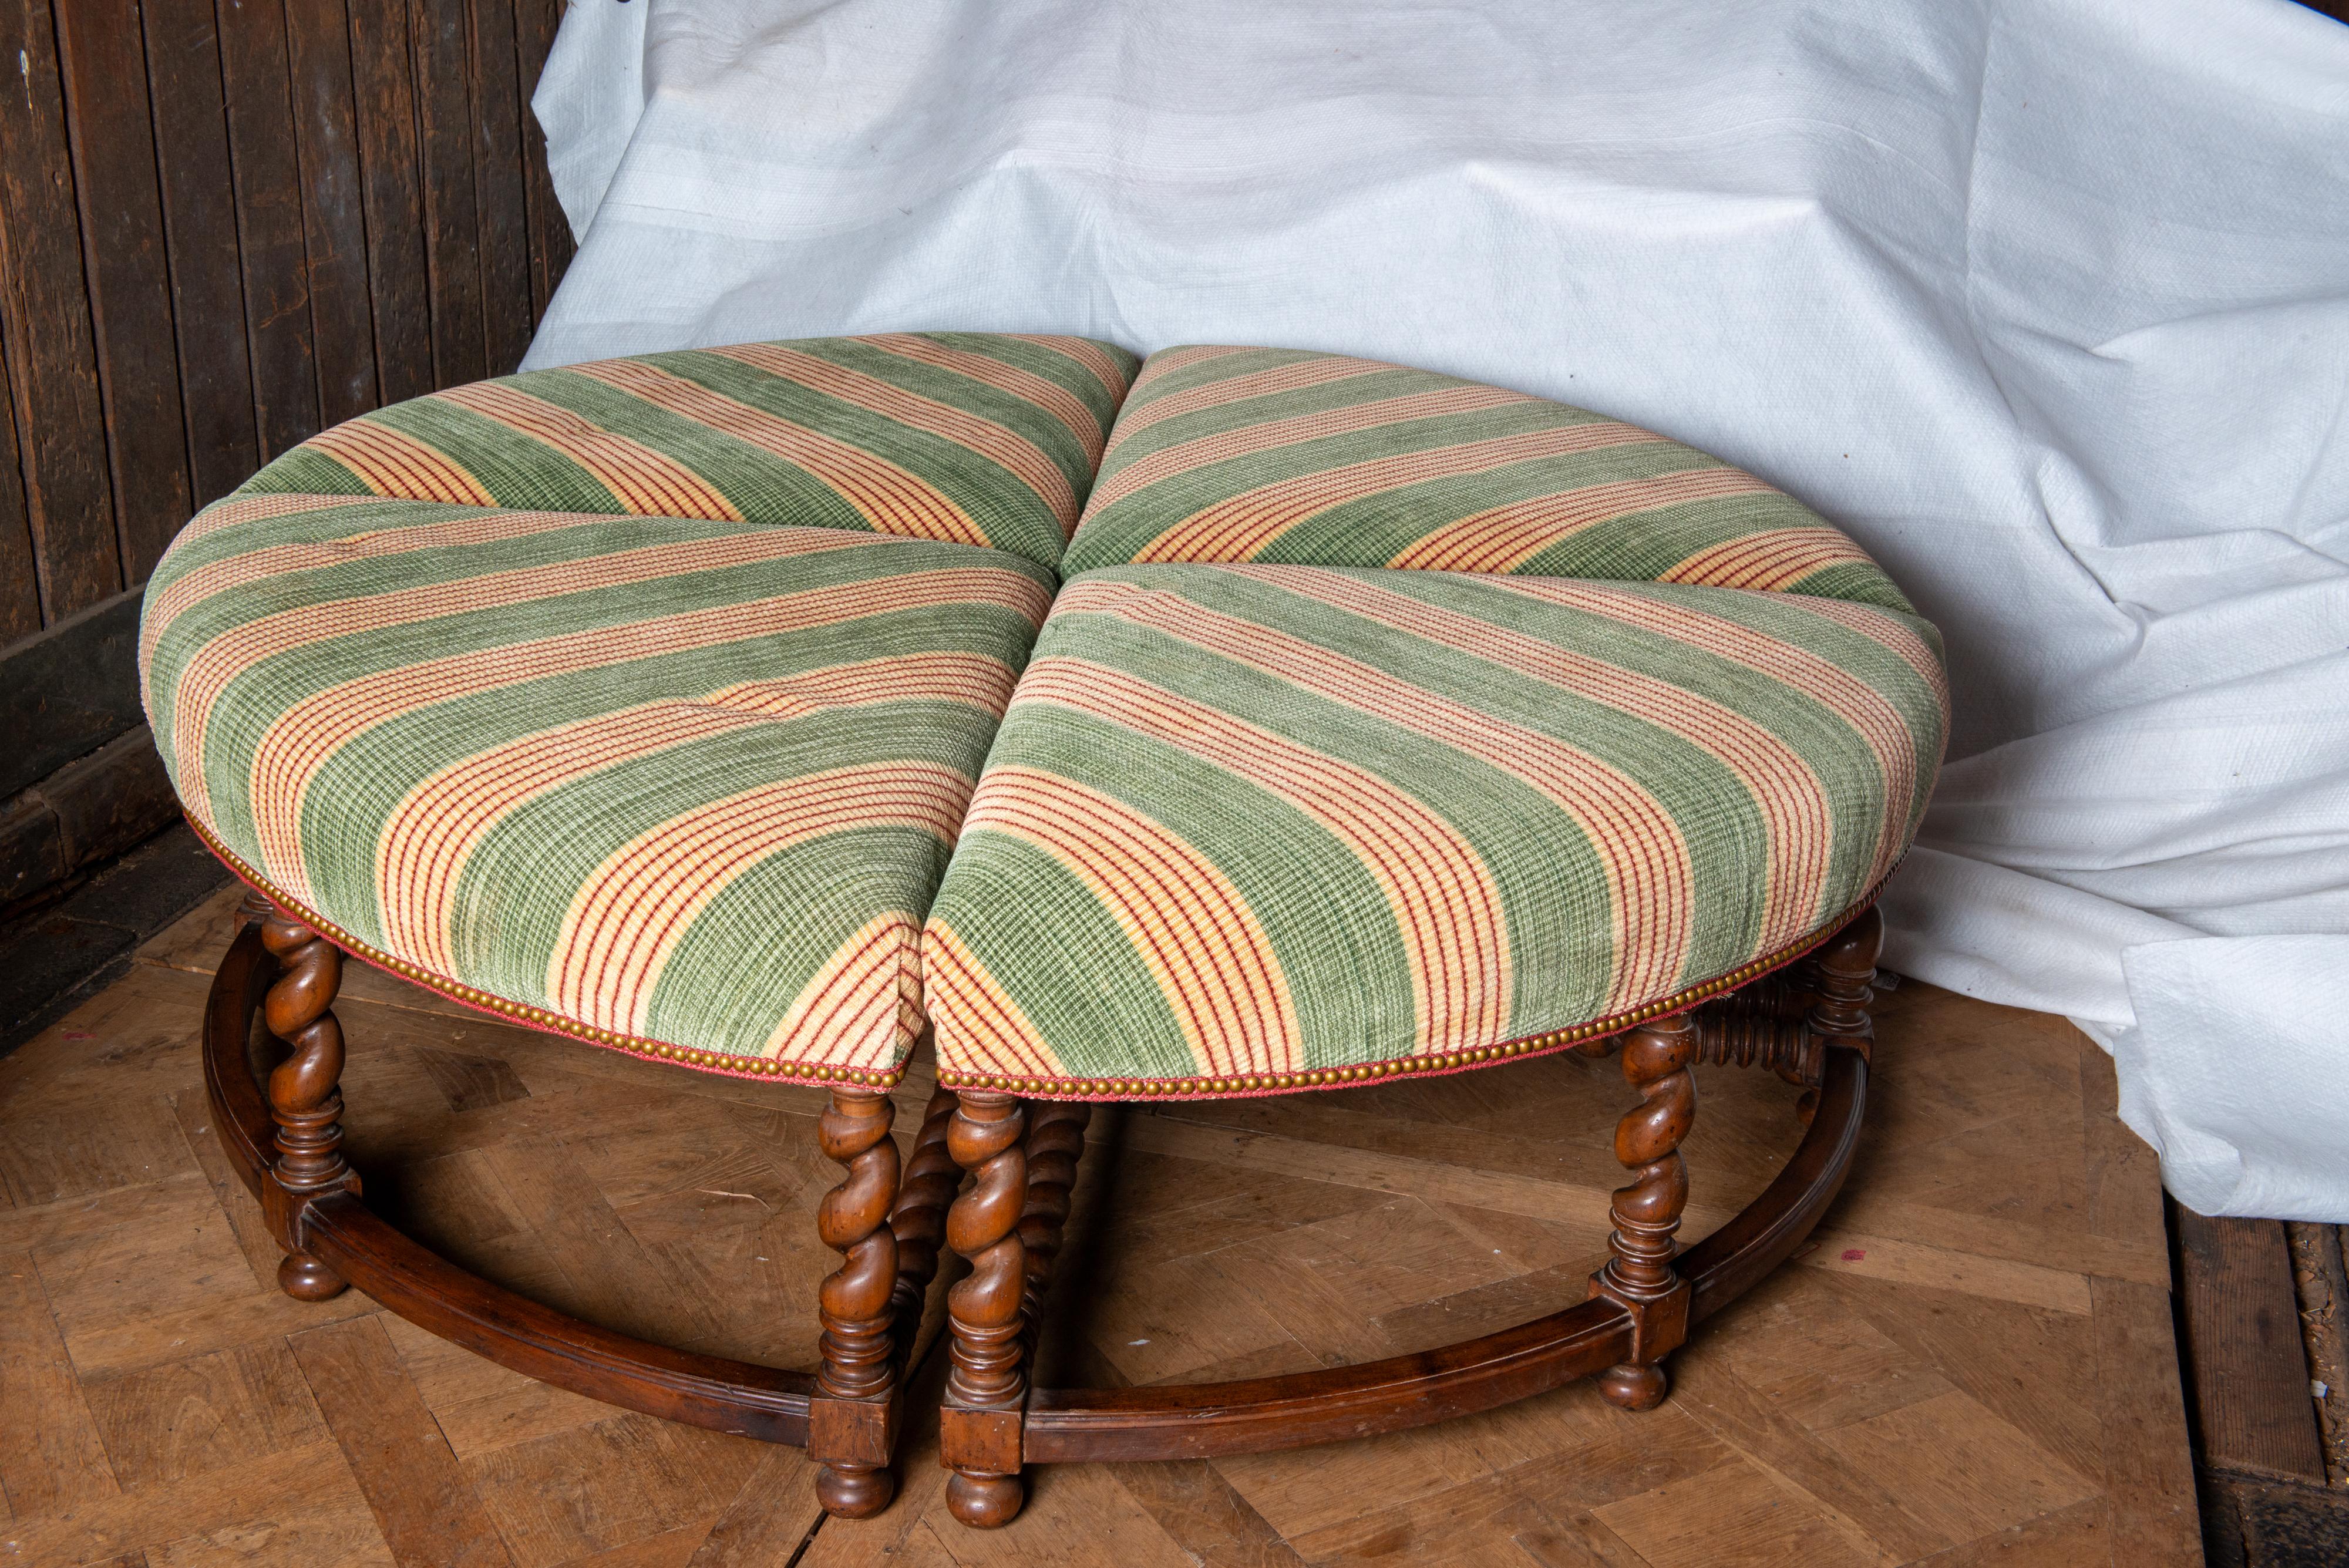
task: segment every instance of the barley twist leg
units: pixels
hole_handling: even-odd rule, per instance
[[[1869,1011],[1874,996],[1873,984],[1883,930],[1882,916],[1872,905],[1809,957],[1809,976],[1815,987],[1805,1025],[1808,1034],[1828,1046],[1839,1045],[1858,1050],[1865,1058],[1872,1054],[1874,1029]],[[1819,1094],[1815,1086],[1806,1086],[1797,1108],[1802,1121],[1807,1127],[1816,1113]]]
[[[331,1006],[339,985],[342,956],[335,947],[292,916],[274,909],[262,920],[262,943],[278,961],[282,971],[266,993],[263,1012],[268,1030],[289,1047],[289,1054],[268,1075],[267,1096],[277,1129],[273,1179],[278,1190],[267,1206],[288,1253],[279,1268],[279,1284],[288,1294],[305,1301],[328,1300],[347,1288],[347,1282],[299,1245],[302,1210],[316,1194],[353,1186],[356,1182],[341,1150],[339,1076],[345,1063],[344,1039]]]
[[[940,1086],[930,1099],[904,1172],[889,1223],[897,1243],[898,1271],[892,1299],[895,1351],[901,1360],[910,1355],[921,1323],[928,1290],[937,1272],[947,1210],[960,1187],[963,1173],[947,1147],[948,1131],[957,1103],[954,1090]]]
[[[1033,1108],[1026,1140],[1027,1195],[1018,1231],[1025,1254],[1023,1312],[1030,1355],[1041,1328],[1044,1295],[1050,1286],[1054,1263],[1061,1243],[1092,1106],[1084,1102],[1047,1102]]]
[[[991,1529],[1009,1522],[1025,1501],[1019,1456],[1019,1426],[1026,1393],[1023,1334],[1026,1253],[1018,1230],[1027,1199],[1028,1173],[1022,1141],[1024,1109],[1018,1098],[1001,1094],[965,1090],[949,1127],[948,1147],[958,1165],[973,1175],[973,1185],[953,1202],[947,1223],[947,1244],[971,1262],[971,1272],[949,1293],[952,1358],[941,1425],[941,1459],[955,1471],[947,1487],[950,1511],[967,1525]]]
[[[820,1287],[821,1355],[815,1404],[849,1407],[812,1410],[811,1455],[821,1462],[815,1490],[825,1511],[839,1517],[864,1518],[879,1512],[894,1496],[896,1480],[886,1461],[894,1436],[896,1366],[893,1347],[892,1298],[898,1273],[897,1242],[887,1219],[899,1192],[899,1157],[890,1135],[895,1107],[885,1094],[840,1088],[819,1121],[819,1141],[825,1155],[844,1168],[847,1176],[822,1200],[818,1231],[825,1245],[844,1255],[842,1264]]]
[[[1688,1069],[1698,1054],[1696,1034],[1683,1012],[1653,1021],[1627,1033],[1621,1053],[1625,1079],[1641,1095],[1641,1104],[1620,1118],[1616,1136],[1617,1158],[1631,1172],[1631,1182],[1614,1193],[1609,1259],[1594,1282],[1594,1290],[1630,1307],[1638,1326],[1632,1357],[1599,1375],[1600,1392],[1610,1402],[1632,1411],[1651,1408],[1663,1399],[1669,1384],[1659,1362],[1685,1334],[1687,1288],[1673,1268],[1678,1230],[1688,1195],[1687,1166],[1678,1148],[1693,1122],[1696,1093]]]

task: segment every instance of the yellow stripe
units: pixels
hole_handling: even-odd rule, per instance
[[[377,888],[387,946],[441,972],[455,972],[456,890],[473,853],[501,822],[529,802],[613,766],[753,725],[784,722],[844,706],[920,700],[960,701],[994,718],[1007,702],[1013,675],[1003,662],[978,654],[916,653],[816,670],[775,680],[740,683],[696,698],[641,704],[522,736],[445,766],[419,782],[387,816],[376,847]]]
[[[140,656],[143,666],[171,623],[192,606],[221,592],[297,572],[429,548],[463,546],[608,522],[603,515],[492,510],[437,523],[359,532],[338,539],[279,544],[207,562],[157,589],[148,600]],[[379,505],[377,497],[351,498]]]
[[[1393,366],[1373,361],[1332,356],[1294,362],[1195,386],[1178,392],[1167,393],[1121,412],[1111,452],[1136,432],[1168,419],[1203,409],[1394,369]]]
[[[1760,946],[1772,948],[1808,929],[1816,919],[1830,865],[1834,838],[1832,804],[1825,784],[1791,744],[1750,717],[1684,687],[1386,588],[1366,575],[1288,567],[1238,567],[1235,573],[1268,582],[1425,641],[1468,653],[1520,678],[1537,680],[1651,723],[1716,759],[1746,790],[1761,816],[1769,842]]]
[[[1104,430],[1089,407],[1076,395],[1059,384],[986,354],[948,347],[919,334],[885,334],[856,339],[883,351],[951,372],[1015,396],[1049,414],[1077,440],[1090,462],[1098,463],[1104,440]],[[1057,349],[1062,339],[1031,339]],[[1098,377],[1100,369],[1087,365]]]
[[[710,350],[812,389],[851,403],[908,428],[953,443],[1009,472],[1042,501],[1064,532],[1073,525],[1077,510],[1076,494],[1063,471],[1039,447],[1019,432],[953,405],[902,389],[890,382],[781,345],[751,345]]]
[[[1885,811],[1871,859],[1871,882],[1886,874],[1906,846],[1905,802],[1912,799],[1918,783],[1913,734],[1904,716],[1881,691],[1815,652],[1688,604],[1661,602],[1646,595],[1568,580],[1515,577],[1491,580],[1495,588],[1638,626],[1728,659],[1819,703],[1853,730],[1871,750],[1886,788]],[[1803,611],[1826,605],[1864,611],[1880,624],[1899,625],[1868,607],[1793,596],[1771,596],[1775,603]],[[1937,691],[1944,689],[1938,674],[1930,679]]]
[[[1312,411],[1208,434],[1154,452],[1115,471],[1097,486],[1090,505],[1100,510],[1154,483],[1207,465],[1235,458],[1260,456],[1278,449],[1364,430],[1531,402],[1525,395],[1483,387],[1458,385]]]
[[[258,493],[227,497],[207,507],[187,524],[173,540],[174,547],[229,528],[268,518],[345,506],[379,504],[384,498],[371,494],[314,494],[299,493]]]
[[[393,498],[481,505],[495,504],[495,496],[460,462],[418,437],[362,416],[308,439],[302,446],[333,460],[379,495]]]

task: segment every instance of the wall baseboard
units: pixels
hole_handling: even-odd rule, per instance
[[[7,742],[0,751],[0,802],[11,801],[65,765],[91,753],[144,722],[137,676],[137,646],[142,587],[121,593],[0,650],[0,733]]]

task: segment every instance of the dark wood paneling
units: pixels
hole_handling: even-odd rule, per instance
[[[5,333],[0,329],[0,647],[36,633],[43,625],[31,532],[26,518]]]
[[[347,16],[343,0],[305,0],[292,6],[286,16],[322,421],[330,427],[379,405],[378,386]]]
[[[392,400],[514,369],[572,252],[528,102],[563,10],[557,0],[0,0],[0,60],[17,53],[21,89],[0,95],[0,647],[137,585],[190,513],[231,489],[262,462],[318,430]]]
[[[480,232],[472,164],[474,132],[468,53],[470,26],[468,0],[409,0],[421,162],[434,369],[439,385],[477,380],[487,375]]]
[[[110,596],[124,587],[106,453],[106,439],[55,36],[47,0],[0,0],[0,58],[18,61],[20,90],[0,92],[0,233],[6,249],[0,258],[0,305],[9,345],[9,367],[28,526],[44,620],[53,622]]]
[[[137,687],[137,651],[140,609],[138,594],[122,592],[0,652],[0,732],[10,743],[0,751],[0,801],[9,800],[72,761],[93,751],[143,722]]]
[[[419,395],[434,387],[422,194],[418,159],[418,132],[407,0],[365,0],[349,11],[349,33],[380,395],[387,403]]]
[[[574,253],[574,239],[555,194],[547,161],[544,133],[527,106],[530,94],[541,75],[554,37],[561,7],[540,0],[516,0],[514,14],[518,72],[522,93],[523,151],[530,250],[530,283],[533,329],[545,315],[554,292]]]
[[[254,369],[254,398],[264,461],[322,429],[311,317],[302,202],[290,87],[285,13],[278,0],[222,0],[219,6],[229,130],[235,168],[235,202],[243,248],[246,323]]]
[[[492,374],[510,373],[520,363],[534,324],[530,282],[529,216],[523,170],[523,120],[527,112],[521,97],[513,0],[471,0],[469,56],[472,69],[471,96],[474,124],[473,167],[486,353]]]
[[[251,472],[259,457],[222,64],[212,0],[144,0],[147,66],[155,129],[157,167],[169,252],[179,377],[184,412],[192,504],[199,508],[226,493]]]
[[[75,0],[56,7],[57,36],[70,114],[68,127],[90,311],[96,342],[121,572],[126,582],[141,581],[191,511],[187,445],[178,369],[156,147],[147,91],[143,38],[137,0]]]

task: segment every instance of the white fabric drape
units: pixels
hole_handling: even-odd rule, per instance
[[[927,327],[1091,333],[1145,352],[1179,341],[1265,342],[1368,355],[1527,389],[1642,422],[1752,469],[1814,504],[1873,550],[1948,636],[1958,711],[1952,757],[1916,853],[1888,897],[1891,966],[1960,991],[2073,1016],[2117,1055],[2128,1122],[2159,1148],[2171,1189],[2197,1210],[2349,1220],[2349,29],[2279,0],[1953,0],[1935,5],[1475,0],[1371,5],[1340,0],[574,0],[537,99],[561,194],[585,242],[531,352],[530,364],[762,337]]]

